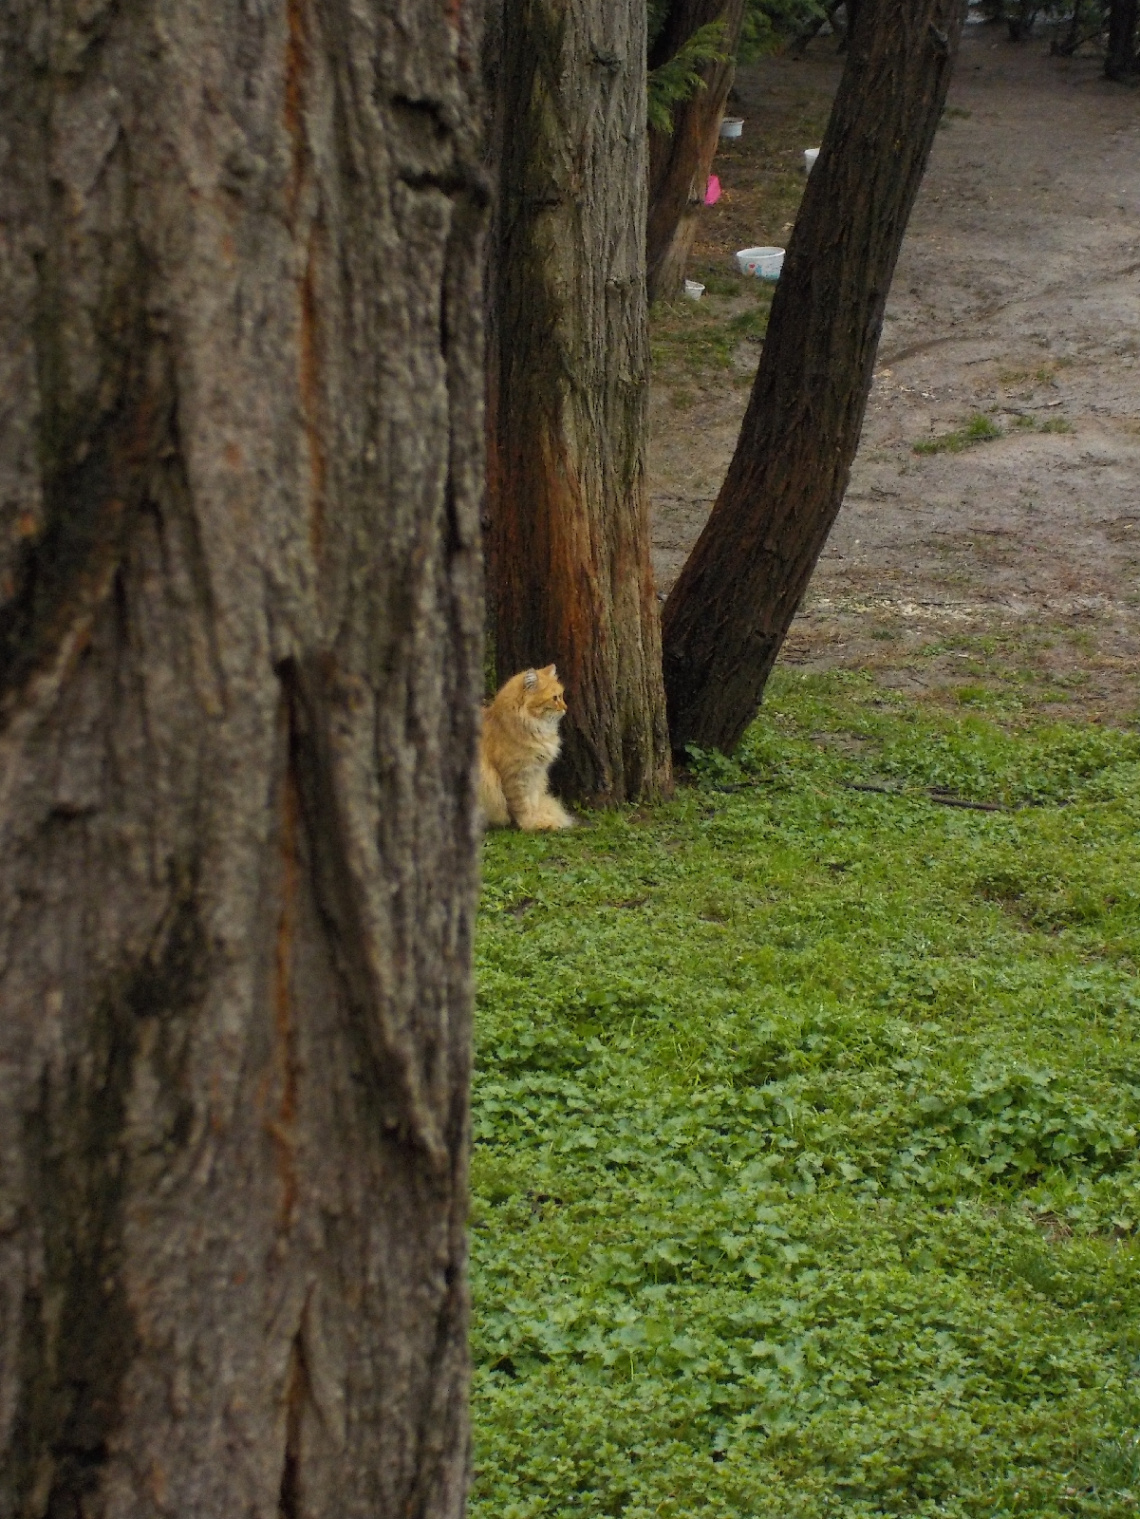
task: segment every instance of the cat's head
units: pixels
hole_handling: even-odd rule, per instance
[[[534,719],[543,720],[559,720],[566,712],[564,689],[558,678],[555,665],[551,664],[541,669],[529,669],[521,673],[521,709]]]

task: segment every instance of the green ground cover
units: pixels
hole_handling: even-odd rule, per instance
[[[1140,1498],[1140,1290],[1136,1233],[1140,1210],[1140,735],[1091,727],[1037,726],[1023,715],[918,706],[854,676],[782,676],[735,764],[710,756],[668,806],[596,816],[573,835],[488,837],[480,934],[472,1251],[476,1516],[723,1516],[727,1519],[1134,1514]],[[1003,810],[969,810],[946,799],[991,803]]]
[[[671,386],[702,381],[731,372],[738,356],[748,359],[734,374],[741,385],[750,384],[759,356],[776,284],[708,267],[697,267],[692,277],[706,285],[706,293],[698,303],[683,298],[655,306],[650,336],[654,380]]]

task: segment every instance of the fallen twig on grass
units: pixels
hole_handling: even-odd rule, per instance
[[[933,789],[918,791],[908,791],[875,784],[847,782],[843,784],[845,789],[878,794],[905,799],[922,799],[939,804],[963,809],[990,812],[1002,812],[1010,810],[1001,804],[973,801]]]
[[[1004,805],[995,803],[977,802],[932,790],[927,793],[928,799],[939,804],[966,809],[990,812],[1000,812],[1008,810]]]
[[[1013,810],[1000,803],[974,801],[935,789],[907,790],[878,784],[866,783],[843,782],[843,789],[913,800],[923,800],[938,804],[962,809],[989,812],[1005,812]],[[768,783],[761,781],[749,781],[740,783],[706,784],[705,790],[723,794],[733,794],[754,789],[768,789]]]

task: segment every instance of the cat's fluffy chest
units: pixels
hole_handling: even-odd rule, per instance
[[[546,761],[553,762],[560,750],[561,744],[560,732],[561,714],[552,714],[542,718],[520,718],[520,724],[532,740],[536,749]]]

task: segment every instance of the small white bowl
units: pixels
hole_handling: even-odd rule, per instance
[[[742,137],[743,118],[729,117],[724,117],[720,125],[719,134],[721,138],[738,138]]]
[[[810,173],[819,155],[819,148],[810,148],[803,151],[805,173]]]
[[[739,271],[743,274],[774,281],[780,277],[785,251],[783,247],[761,246],[740,250],[734,255]]]
[[[686,298],[693,301],[699,301],[704,293],[706,288],[703,284],[693,280],[685,279],[684,282],[683,293]]]

